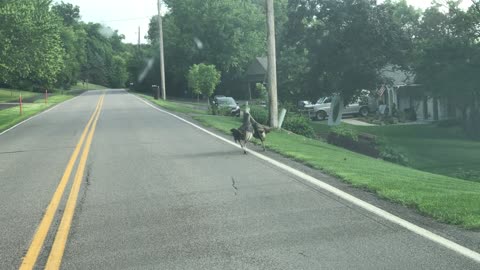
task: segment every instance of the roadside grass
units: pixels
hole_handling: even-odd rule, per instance
[[[44,105],[44,99],[38,100],[34,103],[27,103],[23,105],[23,113],[24,114],[20,115],[19,110],[19,106],[17,106],[3,110],[0,110],[0,132],[7,129],[24,120],[32,116],[45,110],[54,105],[62,102],[74,97],[73,95],[55,95],[48,98],[48,103]]]
[[[473,181],[480,182],[480,142],[467,139],[460,127],[438,127],[434,124],[428,125],[360,126],[356,126],[343,123],[343,124],[361,132],[372,134],[383,138],[387,144],[395,148],[407,156],[410,167],[429,172]],[[326,139],[330,127],[322,122],[312,124],[319,135]]]
[[[8,89],[0,88],[0,103],[11,102],[18,102],[20,94],[22,95],[22,98],[28,98],[41,94],[27,91],[23,91],[12,89]]]
[[[266,142],[268,148],[272,150],[339,178],[357,187],[367,189],[376,193],[382,197],[415,209],[440,221],[461,226],[472,229],[480,229],[480,183],[450,177],[417,170],[361,155],[323,142],[283,131],[270,133]],[[206,125],[215,128],[228,134],[230,129],[240,125],[240,119],[229,117],[202,115],[198,115],[193,118]]]
[[[144,94],[136,93],[137,95],[158,105],[168,110],[188,114],[202,115],[206,115],[208,111],[196,109],[193,105],[186,103],[182,102],[168,101],[170,100],[165,101],[160,99],[156,100],[152,97]]]

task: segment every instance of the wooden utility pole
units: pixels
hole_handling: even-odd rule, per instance
[[[157,0],[158,9],[158,13],[159,33],[159,37],[160,57],[160,75],[161,83],[160,81],[161,88],[162,100],[166,100],[165,78],[164,63],[164,54],[163,33],[162,19],[161,12],[161,0]]]
[[[269,97],[270,99],[269,106],[270,126],[277,128],[279,127],[278,122],[278,112],[277,89],[276,62],[275,22],[274,21],[274,7],[273,0],[266,0],[267,27],[268,41],[268,68],[267,72],[268,78],[267,77]]]
[[[138,40],[137,45],[139,50],[140,48],[140,44],[141,40],[140,35],[141,37],[141,31],[140,33],[141,29],[139,25],[138,28]]]

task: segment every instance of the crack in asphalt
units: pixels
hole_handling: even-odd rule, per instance
[[[236,186],[235,180],[232,176],[231,178],[232,182],[232,186],[234,189],[234,193],[236,197],[238,189]]]
[[[68,149],[72,149],[75,147],[70,146],[67,146],[63,147],[45,148],[34,149],[26,150],[17,150],[0,152],[0,155],[7,154],[25,153],[34,152],[44,151],[59,150]]]

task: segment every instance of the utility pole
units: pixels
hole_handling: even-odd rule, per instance
[[[141,37],[140,39],[141,35],[141,33],[140,35],[141,31],[140,33],[141,29],[139,25],[138,28],[138,43],[137,44],[139,50],[140,48]]]
[[[270,99],[269,106],[270,126],[277,128],[279,127],[278,122],[278,112],[277,89],[276,62],[275,22],[274,21],[274,7],[273,0],[266,0],[267,27],[268,39],[267,41],[268,45],[268,68],[267,72],[268,78],[267,77],[269,97]]]
[[[165,78],[164,63],[164,57],[163,30],[162,22],[161,9],[161,0],[157,0],[158,9],[158,13],[159,33],[159,37],[160,57],[160,76],[161,80],[160,84],[161,86],[162,100],[166,100]]]

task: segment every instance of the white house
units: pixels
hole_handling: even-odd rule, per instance
[[[410,110],[414,110],[416,114],[417,120],[424,121],[432,121],[449,119],[457,117],[457,112],[453,105],[449,103],[447,98],[439,97],[435,97],[420,85],[414,83],[415,75],[409,72],[400,69],[392,65],[390,65],[381,70],[381,74],[390,82],[377,90],[377,94],[379,95],[379,100],[388,106],[388,108],[394,108],[398,111],[403,112]]]

